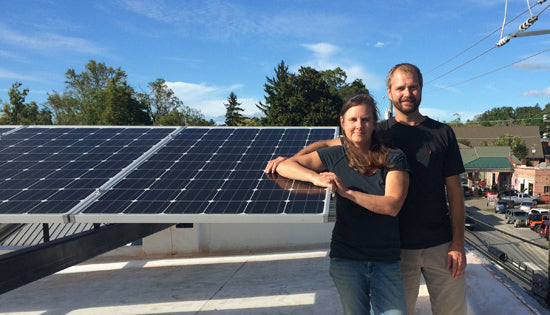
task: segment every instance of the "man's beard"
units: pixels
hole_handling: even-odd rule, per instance
[[[397,110],[402,113],[405,114],[410,114],[418,110],[420,103],[420,99],[416,99],[415,97],[410,97],[408,98],[404,98],[397,102],[392,102]],[[411,107],[404,108],[404,106],[402,106],[401,102],[403,102],[406,101],[410,102],[414,105]]]

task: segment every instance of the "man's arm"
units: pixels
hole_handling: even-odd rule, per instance
[[[335,139],[318,141],[311,144],[307,146],[294,155],[295,156],[304,155],[318,150],[327,147],[341,144],[340,140],[341,139],[337,138]],[[277,166],[283,161],[288,158],[280,156],[270,161],[269,161],[264,170],[264,173],[276,173]]]
[[[464,272],[467,264],[465,255],[464,242],[464,228],[465,214],[463,193],[460,180],[460,175],[455,175],[444,178],[447,192],[447,198],[449,203],[451,219],[453,239],[448,254],[447,268],[452,268],[452,276],[455,278],[460,278]]]

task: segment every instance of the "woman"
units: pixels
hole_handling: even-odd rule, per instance
[[[343,106],[340,116],[341,127],[343,134],[342,145],[329,147],[307,154],[293,157],[279,164],[276,171],[282,176],[298,180],[307,181],[319,186],[331,188],[337,192],[336,209],[336,221],[332,234],[330,257],[330,272],[340,296],[346,314],[369,314],[371,305],[375,314],[406,314],[406,304],[399,263],[400,256],[399,235],[397,217],[407,193],[409,177],[407,164],[404,154],[398,150],[391,150],[382,145],[376,136],[375,128],[378,118],[375,100],[368,94],[359,94],[349,99]]]

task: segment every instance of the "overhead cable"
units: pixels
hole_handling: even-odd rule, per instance
[[[548,5],[536,15],[533,15],[518,27],[518,31],[505,37],[500,39],[497,43],[496,46],[500,47],[509,42],[511,38],[518,37],[518,35],[526,30],[530,27],[537,21],[540,14],[544,12],[550,5]],[[543,2],[545,1],[547,0],[543,0]]]
[[[489,34],[473,44],[467,48],[451,58],[435,67],[424,73],[426,74],[430,73],[442,66],[446,64],[455,59],[466,52],[486,39],[498,31],[502,29],[499,27]],[[528,11],[528,9],[522,12],[504,24],[502,25],[504,26],[510,24]],[[546,1],[547,0],[540,0],[534,5],[540,4]],[[501,33],[501,37],[502,39],[502,35]]]
[[[493,70],[477,76],[461,82],[455,84],[440,88],[428,91],[427,92],[427,93],[441,90],[456,86],[462,84],[479,78],[498,71],[511,66],[518,63],[526,60],[548,51],[550,51],[550,48],[544,50],[530,56],[521,59],[512,63]]]

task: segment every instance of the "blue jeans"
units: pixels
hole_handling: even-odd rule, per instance
[[[374,314],[388,314],[396,315],[407,314],[407,308],[399,261],[391,262],[383,262],[361,261],[336,258],[331,258],[330,263],[330,274],[338,291],[344,310],[345,314],[370,314],[371,304]]]

